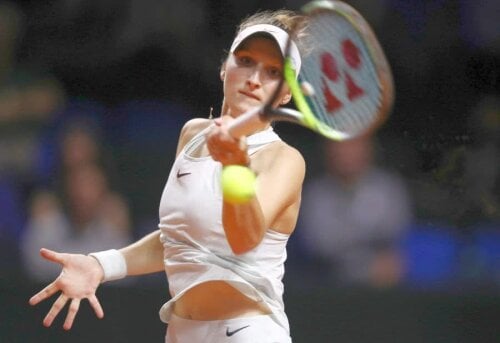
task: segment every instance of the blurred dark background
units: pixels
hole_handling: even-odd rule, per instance
[[[218,70],[240,20],[259,9],[300,8],[306,1],[290,0],[242,1],[70,0],[24,1],[0,1],[0,285],[1,293],[0,342],[113,342],[162,341],[165,328],[156,314],[168,295],[168,283],[164,275],[144,276],[102,287],[100,293],[107,318],[99,322],[84,303],[74,331],[65,334],[59,325],[46,330],[40,325],[49,303],[32,309],[26,301],[59,271],[38,258],[39,247],[85,252],[121,246],[157,228],[158,203],[174,157],[179,130],[187,119],[218,114],[223,95]],[[373,138],[374,163],[396,179],[407,196],[406,220],[390,238],[338,248],[370,250],[365,265],[378,259],[372,276],[355,280],[340,278],[340,253],[320,254],[310,244],[306,212],[289,244],[285,299],[295,342],[496,342],[500,336],[497,320],[500,307],[500,2],[493,0],[358,0],[349,2],[365,16],[380,39],[394,72],[397,99],[389,120]],[[304,154],[308,166],[306,186],[329,173],[325,140],[300,127],[278,123],[275,131]],[[391,197],[390,191],[365,207],[367,213]],[[326,218],[320,226],[330,225]]]

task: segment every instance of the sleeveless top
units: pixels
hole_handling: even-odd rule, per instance
[[[289,332],[289,323],[284,311],[283,296],[284,287],[282,281],[286,256],[286,246],[289,236],[271,229],[267,230],[261,243],[252,250],[240,255],[234,255],[227,241],[222,224],[222,205],[223,199],[220,182],[222,165],[209,157],[191,157],[192,152],[203,143],[207,128],[196,135],[186,145],[175,160],[161,198],[159,213],[160,220],[159,227],[161,231],[160,238],[164,248],[164,265],[167,276],[171,298],[160,310],[160,317],[163,322],[168,323],[172,310],[172,304],[191,288],[206,281],[223,280],[254,301],[263,302],[272,312],[271,317]],[[266,130],[247,137],[248,152],[252,154],[272,142],[281,140],[271,127]]]

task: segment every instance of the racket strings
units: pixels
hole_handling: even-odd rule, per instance
[[[367,46],[363,39],[350,22],[340,15],[332,14],[320,14],[313,17],[309,24],[310,53],[304,58],[301,73],[301,79],[311,83],[316,93],[307,99],[317,119],[331,128],[345,133],[354,135],[365,129],[375,121],[382,99],[382,93],[377,71]]]

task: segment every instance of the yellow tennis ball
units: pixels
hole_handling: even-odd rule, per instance
[[[242,204],[249,201],[255,194],[255,189],[256,175],[250,168],[239,165],[231,165],[223,167],[221,180],[222,182],[222,189],[225,201],[234,204]]]

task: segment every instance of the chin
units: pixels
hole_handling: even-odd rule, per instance
[[[235,102],[231,101],[232,102],[227,104],[233,117],[237,116],[250,110],[258,106],[262,106],[262,102],[245,96],[245,97],[241,96],[243,97],[237,97]]]
[[[242,106],[238,106],[232,109],[230,113],[231,113],[232,117],[237,117],[256,107],[257,106],[259,106],[259,104],[254,104],[256,105]]]
[[[243,112],[245,112],[249,110],[253,109],[256,107],[261,106],[264,104],[260,101],[255,100],[251,100],[249,101],[245,101],[240,107],[244,109]]]

